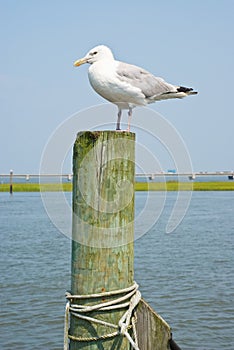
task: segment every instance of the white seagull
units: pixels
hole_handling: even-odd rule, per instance
[[[99,45],[90,50],[84,57],[74,62],[74,66],[79,66],[85,63],[89,63],[90,65],[88,72],[89,81],[94,90],[105,99],[117,105],[118,107],[118,114],[116,130],[120,130],[120,125],[122,110],[124,109],[128,109],[128,127],[127,131],[130,131],[130,125],[132,114],[132,109],[137,106],[143,106],[161,100],[176,98],[181,98],[198,93],[192,90],[194,89],[181,86],[177,86],[167,83],[161,78],[155,76],[144,69],[134,65],[115,60],[112,52],[107,46]]]

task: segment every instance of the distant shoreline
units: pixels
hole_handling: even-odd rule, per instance
[[[198,191],[234,191],[234,181],[226,182],[221,181],[201,182],[185,182],[169,181],[167,182],[135,182],[135,191]],[[72,191],[72,183],[70,182],[68,183],[50,183],[41,185],[37,183],[17,183],[13,184],[13,192],[41,192],[39,191],[48,192],[55,192],[59,191],[70,192]],[[6,184],[0,184],[0,192],[9,192],[10,189],[10,185],[5,183]]]

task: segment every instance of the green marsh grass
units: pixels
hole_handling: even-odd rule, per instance
[[[178,189],[182,191],[230,191],[234,190],[234,181],[227,182],[216,181],[218,182],[183,182],[169,181],[165,183],[161,182],[135,182],[135,191],[178,191]],[[17,183],[13,184],[13,192],[38,192],[42,191],[47,192],[63,191],[68,192],[72,191],[72,182],[62,184],[58,183],[45,184],[41,185],[32,183]],[[0,184],[0,192],[9,192],[9,184]]]

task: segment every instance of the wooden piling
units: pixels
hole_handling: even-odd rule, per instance
[[[13,192],[13,170],[10,170],[10,185],[9,192],[12,196]]]
[[[77,135],[73,153],[73,223],[72,234],[72,272],[71,291],[72,295],[85,295],[117,290],[131,286],[133,282],[134,203],[135,151],[135,134],[128,132],[104,131],[97,131],[93,132],[82,132]],[[104,350],[131,349],[128,340],[124,337],[119,335],[110,339],[98,339],[113,330],[105,326],[78,319],[71,314],[70,327],[70,335],[83,340],[79,341],[70,339],[70,350],[84,349],[89,350],[100,349]],[[117,325],[119,320],[123,314],[123,310],[115,311],[96,311],[92,313],[92,317]],[[95,303],[93,299],[82,299],[77,302],[87,305]],[[97,339],[96,341],[84,341],[85,338],[90,339]],[[105,297],[105,302],[114,297]]]

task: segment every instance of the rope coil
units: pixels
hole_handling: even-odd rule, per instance
[[[67,302],[65,310],[64,342],[64,350],[69,350],[69,339],[76,341],[85,342],[96,341],[102,339],[112,338],[121,335],[126,337],[134,350],[140,350],[137,343],[136,324],[136,316],[135,309],[141,299],[141,294],[138,289],[138,285],[135,281],[132,286],[123,289],[107,292],[85,295],[73,295],[67,291],[66,296]],[[115,329],[114,332],[96,337],[84,338],[86,337],[79,337],[69,334],[69,316],[70,314],[76,317],[87,321],[91,323],[100,324]],[[121,309],[124,308],[128,308],[124,313],[117,325],[97,319],[93,317],[87,316],[88,313],[94,311],[105,311]],[[98,303],[92,306],[88,305],[87,306],[74,303],[73,301],[76,300],[100,298],[119,295],[121,294],[126,294],[110,301]],[[134,341],[129,333],[129,329],[133,330]]]

